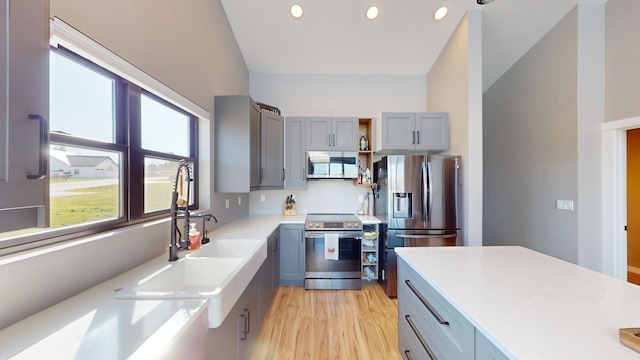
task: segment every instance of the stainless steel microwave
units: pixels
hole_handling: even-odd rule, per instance
[[[357,152],[319,151],[307,151],[307,179],[356,179],[358,170],[358,156]]]

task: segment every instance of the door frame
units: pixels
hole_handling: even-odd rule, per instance
[[[627,236],[625,228],[627,219],[626,163],[627,159],[626,148],[626,131],[640,128],[640,116],[609,122],[602,124],[602,203],[603,273],[627,281]]]

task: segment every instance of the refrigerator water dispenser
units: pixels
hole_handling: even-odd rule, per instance
[[[412,216],[411,212],[412,212],[412,193],[394,193],[394,199],[393,218],[411,218]]]

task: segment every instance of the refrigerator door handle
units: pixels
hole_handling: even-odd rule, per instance
[[[431,221],[432,210],[433,202],[433,180],[432,167],[431,162],[427,162],[427,189],[428,187],[427,196],[427,221]]]
[[[421,200],[422,216],[425,222],[430,222],[430,209],[429,205],[430,193],[430,180],[429,176],[425,162],[421,162],[422,172],[422,198]]]
[[[456,233],[452,233],[450,234],[445,234],[425,235],[411,235],[401,234],[395,235],[400,238],[417,239],[441,238],[454,238],[458,235]]]

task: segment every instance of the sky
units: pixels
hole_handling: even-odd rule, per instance
[[[75,136],[106,142],[113,142],[114,133],[113,128],[114,120],[113,97],[114,81],[58,54],[51,52],[50,63],[50,128],[52,132],[59,131]],[[188,117],[156,101],[151,97],[142,95],[142,114],[143,148],[163,152],[189,156],[188,141],[179,141],[175,139],[188,139]],[[113,160],[119,162],[118,158]]]

